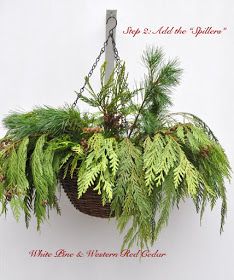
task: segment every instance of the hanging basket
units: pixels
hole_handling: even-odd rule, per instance
[[[114,213],[111,213],[110,204],[108,203],[103,206],[102,204],[101,197],[98,193],[91,188],[90,188],[83,194],[81,198],[78,199],[77,194],[77,178],[75,175],[71,178],[69,174],[64,178],[60,175],[60,181],[67,196],[76,209],[83,213],[91,216],[103,218],[107,218],[114,217]]]
[[[202,218],[206,203],[210,202],[212,209],[220,197],[222,201],[220,233],[223,229],[227,208],[225,179],[230,179],[231,168],[226,154],[211,130],[199,117],[189,113],[170,113],[168,108],[171,103],[171,89],[179,83],[181,72],[176,59],[165,61],[162,48],[148,48],[142,57],[147,70],[144,81],[132,91],[128,86],[128,75],[125,68],[125,63],[120,60],[113,35],[117,22],[115,18],[115,25],[111,30],[88,74],[72,105],[55,108],[43,106],[26,113],[14,112],[4,119],[5,126],[8,130],[4,138],[0,140],[0,204],[2,213],[7,213],[9,205],[16,220],[23,211],[27,228],[33,212],[37,220],[37,230],[45,219],[53,207],[60,214],[60,209],[57,197],[57,183],[60,182],[71,203],[82,213],[95,217],[106,218],[115,217],[118,229],[122,232],[127,229],[122,248],[130,248],[135,242],[142,249],[150,244],[153,245],[163,227],[167,224],[175,202],[177,206],[186,198],[191,198]],[[113,71],[108,71],[106,62],[101,66],[100,73],[101,87],[96,93],[91,86],[90,79],[102,55],[105,51],[110,39],[112,43],[115,62]],[[77,106],[79,100],[95,110],[83,112]],[[110,203],[103,206],[102,199],[104,195]],[[100,190],[99,194],[95,189]]]

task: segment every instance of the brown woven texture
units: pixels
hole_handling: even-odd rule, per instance
[[[89,215],[92,216],[103,218],[110,218],[110,214],[111,212],[110,208],[110,204],[106,204],[105,206],[102,205],[101,196],[95,191],[91,188],[88,189],[86,193],[83,194],[81,198],[77,199],[77,177],[75,176],[74,175],[71,179],[69,175],[65,178],[62,178],[62,176],[60,176],[60,181],[62,185],[64,190],[70,201],[74,206],[77,209],[81,212]],[[114,216],[112,212],[112,217]]]

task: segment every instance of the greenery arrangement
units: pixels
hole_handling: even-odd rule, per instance
[[[171,92],[179,82],[182,71],[179,67],[177,59],[166,61],[161,48],[148,48],[143,55],[143,61],[147,70],[144,80],[136,90],[129,90],[125,63],[118,64],[107,82],[104,82],[106,63],[101,66],[100,73],[101,86],[98,92],[93,89],[88,78],[86,78],[86,94],[80,93],[80,100],[99,110],[95,113],[81,113],[79,109],[72,106],[65,106],[61,108],[39,107],[28,113],[12,113],[4,119],[4,125],[9,130],[0,143],[0,199],[2,206],[2,213],[6,213],[9,204],[17,221],[23,211],[27,227],[32,214],[36,216],[38,230],[52,208],[60,212],[57,196],[59,174],[77,176],[77,195],[79,199],[91,187],[100,195],[103,204],[110,203],[120,231],[127,229],[122,246],[132,246],[135,242],[142,247],[155,243],[160,232],[167,224],[172,208],[186,198],[191,198],[195,204],[196,210],[202,216],[208,203],[214,207],[218,199],[222,199],[221,216],[221,232],[224,224],[227,208],[224,180],[229,179],[231,169],[225,152],[208,126],[200,118],[188,113],[170,113],[168,110],[171,104]]]

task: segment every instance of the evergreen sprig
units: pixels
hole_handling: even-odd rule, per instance
[[[92,120],[89,120],[88,115],[81,116],[81,113],[76,109],[72,107],[68,106],[61,108],[54,108],[46,106],[44,107],[39,107],[28,113],[21,113],[15,112],[5,118],[3,122],[8,131],[7,135],[11,138],[18,140],[30,135],[31,136],[36,136],[44,134],[48,134],[53,137],[59,136],[66,133],[70,134],[73,132],[80,133],[82,128],[92,122]]]
[[[103,204],[112,200],[113,196],[113,190],[114,182],[116,174],[118,167],[119,160],[116,154],[117,143],[114,138],[104,138],[102,134],[94,134],[89,140],[89,153],[86,158],[81,164],[78,175],[78,198],[82,197],[82,194],[86,192],[88,188],[95,185],[94,190],[98,191],[98,194],[102,194],[102,198]]]
[[[146,246],[151,236],[151,226],[149,223],[152,214],[151,205],[147,196],[147,189],[144,182],[142,150],[134,146],[130,140],[124,139],[119,145],[119,149],[118,154],[120,159],[114,191],[114,196],[112,204],[112,209],[116,214],[118,222],[118,227],[121,233],[132,218],[132,225],[128,231],[124,239],[123,246],[128,245],[129,248],[135,241],[142,247]]]

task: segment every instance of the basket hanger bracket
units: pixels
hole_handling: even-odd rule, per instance
[[[105,61],[107,62],[106,69],[105,78],[105,82],[107,82],[111,74],[114,69],[115,60],[113,47],[110,41],[106,48],[105,55]],[[106,23],[107,21],[106,28],[106,41],[107,39],[110,31],[116,23],[115,19],[117,19],[117,10],[106,10]],[[114,40],[116,40],[116,28],[115,30],[114,28],[113,33]],[[111,38],[108,39],[111,41]]]

